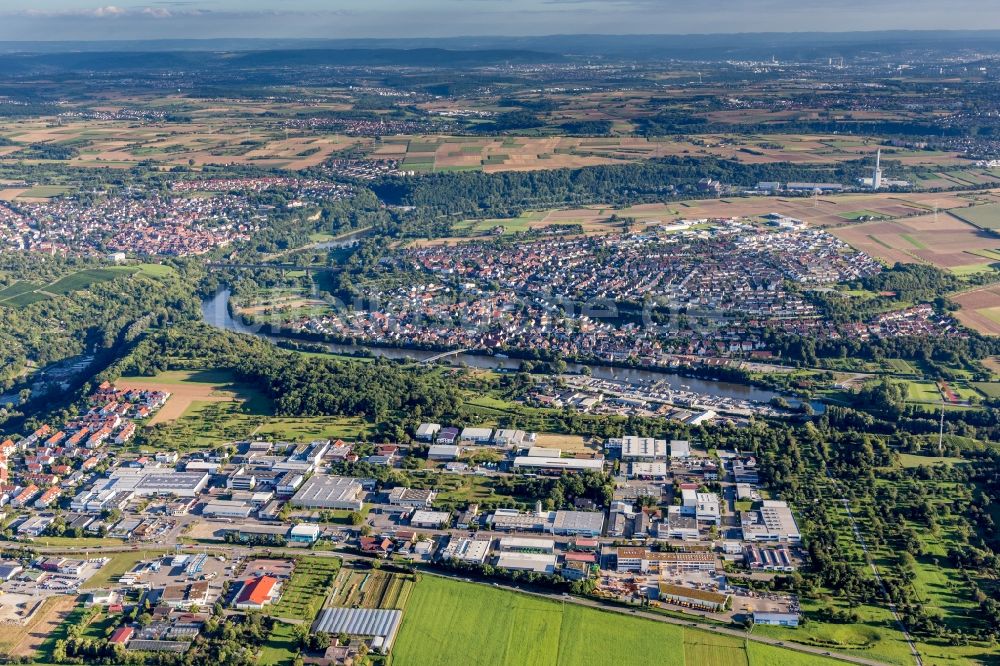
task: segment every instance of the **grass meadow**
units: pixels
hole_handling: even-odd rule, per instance
[[[749,651],[740,639],[554,601],[433,576],[424,576],[415,586],[406,606],[403,624],[392,653],[392,666],[583,666],[764,666],[775,664],[798,666],[833,664],[831,660],[764,645],[750,644]]]

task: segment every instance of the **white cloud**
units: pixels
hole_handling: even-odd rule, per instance
[[[142,8],[142,13],[143,15],[155,18],[169,18],[173,15],[170,10],[161,7],[157,8],[150,7]]]
[[[151,18],[170,18],[177,15],[176,11],[162,7],[149,7],[125,8],[114,5],[107,5],[95,7],[55,10],[33,9],[6,11],[0,10],[0,15],[8,15],[41,18],[59,18],[63,17],[96,18],[144,17]],[[201,10],[185,10],[182,14],[201,14]]]
[[[125,9],[112,5],[101,7],[99,7],[92,10],[92,14],[96,17],[115,17],[123,15],[127,13]]]

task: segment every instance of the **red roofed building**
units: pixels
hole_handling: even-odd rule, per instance
[[[235,602],[235,608],[249,610],[260,609],[276,600],[279,594],[280,586],[278,579],[274,577],[265,575],[254,579],[250,579],[245,582]]]
[[[39,488],[33,484],[23,489],[23,490],[11,500],[11,506],[15,508],[22,508],[28,504],[39,492]]]
[[[597,560],[597,556],[596,553],[592,552],[570,551],[565,554],[565,562],[580,562],[590,564],[596,564]]]
[[[58,444],[63,441],[66,437],[65,433],[61,431],[54,433],[45,443],[45,446],[54,446]]]
[[[51,487],[44,492],[39,498],[35,500],[34,505],[36,508],[43,509],[49,508],[56,499],[60,496],[61,492],[59,488],[55,487]]]
[[[124,645],[129,641],[134,633],[134,628],[127,626],[117,628],[108,641],[112,644]]]
[[[122,444],[130,440],[133,436],[136,430],[135,422],[128,422],[115,439],[115,443]]]
[[[363,552],[377,554],[383,557],[388,555],[394,543],[387,538],[380,539],[368,536],[362,536],[359,540],[359,544]]]

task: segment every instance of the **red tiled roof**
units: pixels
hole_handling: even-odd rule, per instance
[[[273,589],[277,582],[276,578],[269,576],[263,576],[256,579],[248,580],[244,586],[237,601],[238,604],[248,603],[252,603],[256,605],[262,605],[269,599]]]
[[[110,643],[115,644],[124,644],[129,640],[134,632],[134,628],[127,626],[117,628],[109,640]]]
[[[591,552],[571,552],[573,551],[565,553],[565,560],[568,562],[577,562],[596,563],[596,554]]]

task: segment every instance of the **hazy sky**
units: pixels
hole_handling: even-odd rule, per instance
[[[527,35],[569,33],[689,33],[820,30],[827,31],[890,29],[1000,29],[1000,0],[317,0],[113,0],[10,0],[0,0],[0,40],[78,40],[235,37],[400,37],[476,35]]]

